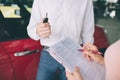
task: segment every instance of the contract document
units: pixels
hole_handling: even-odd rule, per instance
[[[81,51],[78,50],[82,48],[79,44],[75,43],[72,39],[68,38],[66,38],[64,39],[52,46],[47,49],[47,50],[53,58],[54,58],[68,70],[71,72],[73,72],[76,66],[78,66],[80,70],[82,77],[83,75],[84,80],[105,80],[105,69],[104,65],[100,64],[97,63],[93,61],[89,61],[83,57],[83,55]]]

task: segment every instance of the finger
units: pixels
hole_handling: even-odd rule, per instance
[[[38,28],[39,33],[40,32],[43,32],[51,30],[50,27],[40,27],[42,28]]]
[[[88,42],[83,45],[84,48],[92,44]]]
[[[66,71],[66,76],[69,77],[70,76],[70,72],[68,71]]]
[[[50,33],[52,31],[48,28],[41,28],[43,29],[38,29],[37,31],[38,33],[43,34]]]
[[[91,61],[92,60],[91,56],[87,55],[86,57],[88,61]]]
[[[84,57],[89,61],[93,60],[92,59],[92,55],[90,51],[84,51]]]
[[[50,27],[50,23],[48,22],[46,23],[45,24],[45,25]]]
[[[71,73],[68,71],[66,71],[66,75],[68,79],[69,80],[74,80],[72,73]]]
[[[78,71],[80,71],[78,66],[76,66],[74,72],[73,71],[73,76],[75,76],[81,73]]]
[[[87,57],[88,55],[84,53],[83,52],[83,57],[87,59]]]
[[[96,46],[90,43],[86,43],[83,48],[86,50],[90,50],[97,51],[98,50]]]
[[[83,55],[84,57],[85,58],[89,61],[91,61],[91,57],[89,55],[85,54]]]
[[[91,54],[90,53],[88,50],[84,50],[83,52],[83,56],[85,57]]]
[[[45,38],[46,37],[50,37],[48,36],[52,33],[43,33],[45,34],[41,34],[40,37]]]
[[[79,70],[80,70],[78,66],[75,67],[75,72],[79,72]]]
[[[84,55],[85,54],[89,56],[93,55],[90,53],[93,51],[90,50],[88,51],[84,51]]]
[[[78,66],[77,65],[73,74],[74,79],[72,80],[83,80],[83,78],[80,72],[80,70]]]

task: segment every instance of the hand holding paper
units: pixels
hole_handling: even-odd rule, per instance
[[[95,63],[97,62],[91,61],[90,62],[83,57],[82,52],[78,51],[78,49],[82,49],[81,45],[80,47],[79,44],[75,43],[72,39],[68,38],[65,38],[65,39],[52,46],[49,48],[48,47],[48,52],[50,53],[53,58],[54,58],[60,63],[68,70],[71,72],[73,72],[76,66],[78,66],[80,69],[81,73],[83,76],[84,80],[105,80],[105,70],[104,65],[99,64]]]

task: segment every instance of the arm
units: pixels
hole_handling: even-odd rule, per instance
[[[93,34],[94,36],[94,20],[93,7],[92,0],[88,0],[88,2],[86,8],[86,12],[84,13],[86,13],[84,17],[83,26],[81,35],[83,40],[83,44],[87,42],[93,43],[94,41]]]
[[[31,38],[35,40],[39,40],[39,39],[48,37],[51,33],[51,29],[49,23],[48,22],[48,18],[46,23],[46,20],[45,23],[43,19],[42,21],[41,10],[40,4],[41,5],[39,1],[40,0],[35,0],[33,4],[32,12],[30,20],[30,22],[27,28],[28,32],[28,34]],[[47,19],[47,15],[46,13],[46,17]]]
[[[120,80],[120,70],[119,72],[120,68],[120,40],[110,46],[106,51],[105,54],[105,61],[106,75],[106,80]]]
[[[28,34],[31,38],[35,40],[39,40],[41,38],[37,35],[36,30],[36,25],[40,22],[38,21],[42,21],[42,19],[39,5],[40,4],[39,0],[34,0],[33,4],[32,9],[30,20],[28,27],[27,25],[27,30]]]

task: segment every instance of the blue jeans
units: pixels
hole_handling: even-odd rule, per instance
[[[67,80],[65,73],[65,68],[52,57],[47,51],[43,50],[41,54],[40,60],[39,64],[38,69],[36,80],[55,80],[57,75],[58,75],[59,79],[60,80]]]

